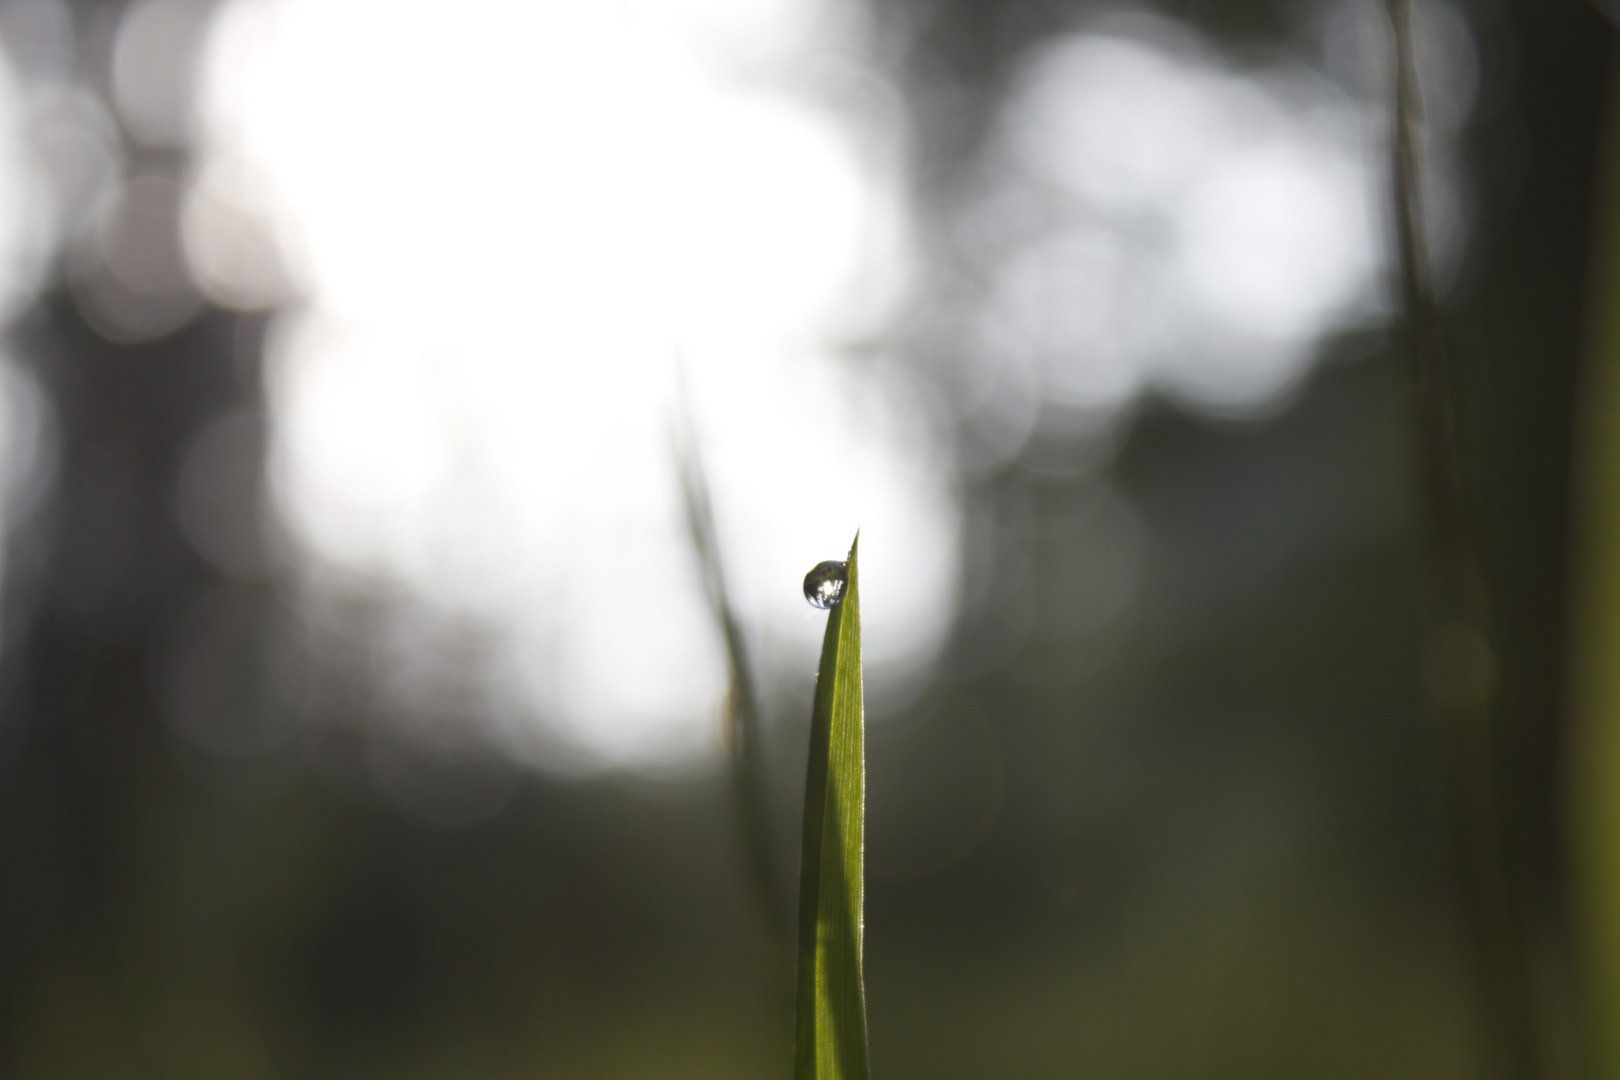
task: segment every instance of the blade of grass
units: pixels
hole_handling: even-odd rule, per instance
[[[757,690],[745,634],[733,603],[721,553],[709,491],[683,382],[675,399],[674,448],[689,535],[700,566],[705,590],[726,654],[730,686],[726,704],[726,738],[730,761],[729,775],[733,813],[743,865],[770,943],[769,954],[785,998],[789,969],[787,905],[777,882],[769,824],[769,796],[762,742],[762,724]]]
[[[798,926],[795,1080],[866,1080],[868,1073],[863,967],[864,715],[857,552],[858,534],[847,559],[847,579],[842,598],[829,612],[815,692],[806,785]]]

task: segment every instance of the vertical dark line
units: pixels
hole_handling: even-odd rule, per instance
[[[1444,807],[1489,1073],[1507,1080],[1537,1080],[1542,1066],[1531,979],[1521,859],[1511,858],[1493,732],[1495,657],[1488,632],[1489,605],[1465,498],[1451,357],[1433,283],[1433,270],[1426,244],[1418,123],[1421,116],[1410,0],[1387,0],[1395,47],[1392,129],[1392,185],[1402,310],[1397,340],[1411,394],[1412,420],[1433,591],[1422,662],[1427,709],[1438,730],[1444,774]]]
[[[731,597],[719,543],[708,485],[684,396],[679,398],[676,428],[676,455],[689,533],[698,558],[713,617],[721,633],[728,667],[727,742],[730,761],[729,784],[743,865],[770,941],[769,951],[779,983],[785,986],[789,970],[789,921],[774,869],[769,825],[770,805],[763,750],[759,699],[747,643]]]

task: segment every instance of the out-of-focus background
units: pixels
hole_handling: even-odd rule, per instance
[[[1432,1078],[1502,1076],[1470,949],[1421,646],[1431,601],[1409,377],[1393,346],[1399,302],[1391,171],[1392,28],[1380,0],[0,0],[0,1076],[46,1078],[784,1077],[789,1033],[780,941],[752,888],[727,772],[728,658],[683,509],[680,461],[698,460],[761,708],[772,888],[790,898],[819,615],[798,594],[803,572],[861,538],[869,717],[867,972],[873,1069],[881,1078]],[[1602,484],[1576,485],[1580,417],[1603,412],[1590,329],[1620,285],[1600,268],[1612,23],[1579,0],[1413,0],[1424,244],[1448,327],[1469,518],[1485,567],[1508,890],[1519,898],[1541,1076],[1605,1076],[1606,982],[1601,828],[1574,795],[1609,776],[1569,691],[1583,576],[1570,551]]]

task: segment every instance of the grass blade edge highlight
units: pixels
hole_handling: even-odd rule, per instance
[[[794,1080],[868,1080],[867,1043],[863,968],[864,810],[864,712],[857,549],[858,535],[847,560],[847,578],[842,598],[829,612],[815,692],[807,770],[798,924],[794,1065]]]

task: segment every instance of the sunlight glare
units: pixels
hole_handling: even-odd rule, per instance
[[[767,669],[801,681],[813,668],[818,631],[797,589],[807,567],[841,553],[862,527],[873,688],[901,686],[932,661],[955,604],[955,500],[901,382],[880,383],[833,348],[845,302],[861,280],[904,281],[903,245],[868,242],[896,235],[894,183],[857,156],[850,133],[808,101],[748,74],[823,49],[856,50],[851,23],[824,0],[704,0],[672,5],[345,0],[229,0],[212,30],[202,107],[203,185],[226,177],[232,211],[255,217],[300,301],[280,314],[265,353],[272,408],[271,483],[275,505],[293,538],[320,563],[404,584],[424,603],[501,626],[505,644],[494,665],[508,708],[501,736],[514,752],[554,769],[681,769],[714,761],[725,669],[682,520],[668,429],[676,353],[681,353],[730,565]],[[264,293],[264,268],[218,256],[199,275],[220,303]]]
[[[991,140],[993,169],[972,257],[999,265],[982,302],[976,334],[997,362],[1031,372],[1033,394],[1060,405],[1113,413],[1151,387],[1207,413],[1247,415],[1270,407],[1295,385],[1323,334],[1366,321],[1377,311],[1383,253],[1381,169],[1369,110],[1312,73],[1287,68],[1236,71],[1178,23],[1141,13],[1127,13],[1043,44],[1019,70]]]

